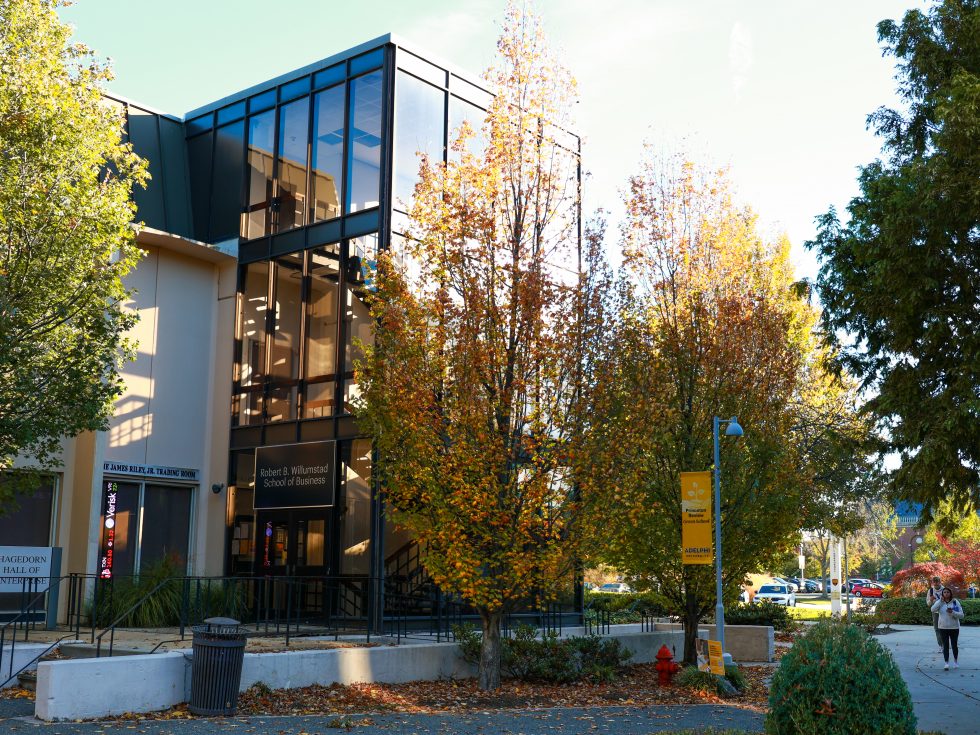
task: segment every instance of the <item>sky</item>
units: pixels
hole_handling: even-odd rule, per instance
[[[911,7],[926,8],[924,0],[825,0],[820,3],[780,0],[536,0],[547,34],[580,84],[576,126],[584,138],[583,163],[589,173],[584,196],[586,215],[600,205],[609,211],[613,226],[622,215],[621,192],[643,153],[645,142],[657,150],[687,150],[708,163],[729,166],[739,200],[755,209],[766,235],[789,234],[799,276],[813,278],[817,268],[815,257],[801,246],[815,234],[813,219],[833,205],[841,212],[857,191],[857,167],[878,157],[881,143],[866,127],[866,116],[880,106],[896,106],[893,57],[884,57],[877,40],[876,23],[885,18],[899,19]],[[176,115],[391,31],[459,67],[478,73],[491,63],[506,0],[361,0],[355,4],[328,0],[294,0],[280,5],[252,0],[79,0],[60,15],[75,26],[75,38],[111,60],[116,76],[109,89],[114,93]]]

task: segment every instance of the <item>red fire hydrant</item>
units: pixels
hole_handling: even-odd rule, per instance
[[[657,662],[654,667],[658,674],[658,683],[661,685],[666,685],[670,683],[671,677],[677,673],[681,668],[678,664],[673,662],[673,655],[666,645],[663,645],[656,655]]]

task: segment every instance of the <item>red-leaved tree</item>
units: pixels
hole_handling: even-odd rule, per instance
[[[952,566],[939,562],[917,563],[906,569],[902,569],[894,575],[892,582],[892,594],[897,597],[913,597],[925,595],[933,577],[938,576],[941,580],[943,585],[952,589],[955,596],[961,596],[964,585],[964,576],[962,572]]]

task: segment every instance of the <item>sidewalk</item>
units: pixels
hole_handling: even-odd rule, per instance
[[[653,707],[564,708],[455,715],[447,714],[430,715],[398,714],[356,716],[349,719],[355,735],[517,735],[636,735],[688,728],[744,729],[753,732],[762,732],[764,715],[732,706],[705,705],[685,706],[678,705]],[[132,721],[69,723],[40,723],[17,718],[31,716],[34,703],[21,701],[0,701],[0,734],[15,733],[20,735],[130,735],[135,732],[150,735],[211,735],[215,733],[273,733],[277,735],[309,735],[313,733],[347,732],[345,718],[321,716],[223,718],[159,721]]]
[[[959,646],[961,667],[957,670],[943,671],[943,660],[931,626],[893,626],[896,632],[876,637],[878,641],[891,651],[909,688],[920,730],[932,730],[954,734],[977,732],[980,721],[980,628],[964,627],[960,633]]]

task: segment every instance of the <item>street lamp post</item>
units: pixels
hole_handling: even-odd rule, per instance
[[[909,541],[909,567],[914,566],[914,550],[917,546],[922,544],[923,540],[922,536],[917,535],[913,539]]]
[[[725,651],[724,610],[722,576],[721,500],[720,477],[720,445],[719,432],[721,424],[727,424],[725,436],[739,437],[743,435],[743,431],[735,416],[728,420],[723,420],[715,415],[713,423],[714,461],[715,548],[716,582],[716,613],[715,617],[717,637],[723,652]]]

